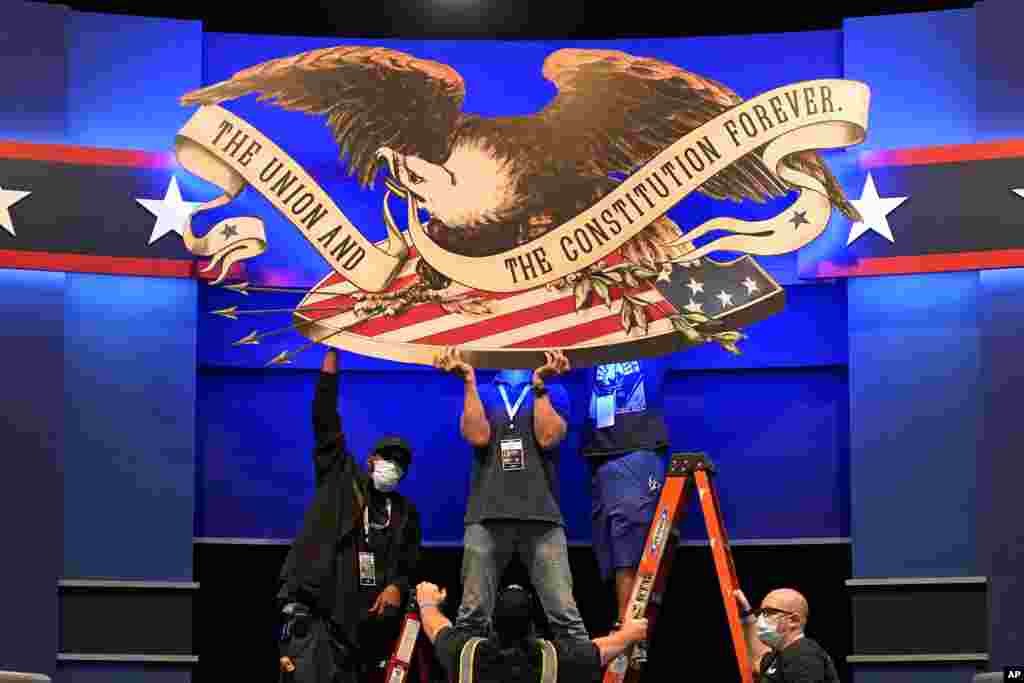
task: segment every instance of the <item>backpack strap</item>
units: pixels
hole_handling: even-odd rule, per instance
[[[485,640],[484,638],[477,636],[469,639],[463,647],[460,655],[459,674],[459,683],[473,683],[474,675],[473,671],[476,651],[479,644]]]
[[[537,639],[541,650],[542,658],[541,683],[555,683],[558,679],[558,659],[556,650],[553,644],[549,640],[543,639]]]

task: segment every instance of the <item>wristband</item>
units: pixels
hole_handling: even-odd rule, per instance
[[[532,387],[533,393],[535,398],[540,398],[548,394],[547,388],[543,384],[539,386],[535,385]]]

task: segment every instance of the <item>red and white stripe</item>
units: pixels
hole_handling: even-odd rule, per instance
[[[352,296],[360,290],[337,273],[332,273],[313,288],[297,311],[305,317],[318,320],[324,326],[387,343],[418,344],[437,347],[464,346],[493,349],[500,348],[520,350],[595,346],[631,340],[621,326],[622,287],[609,287],[612,310],[594,293],[583,309],[576,311],[574,294],[571,288],[554,292],[545,286],[517,293],[496,293],[480,292],[454,283],[444,291],[447,297],[467,294],[489,301],[494,312],[485,316],[446,312],[439,304],[417,304],[396,317],[381,316],[359,322],[354,312],[313,311],[303,312],[304,308],[346,308],[356,303]],[[654,305],[646,308],[650,336],[673,330],[667,316],[675,311],[654,287],[647,286],[631,293],[635,296]],[[418,259],[414,251],[388,291],[396,291],[415,282]],[[609,266],[621,262],[621,256],[605,259]]]

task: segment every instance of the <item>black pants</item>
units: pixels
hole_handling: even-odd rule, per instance
[[[386,617],[370,617],[358,626],[358,643],[354,645],[347,643],[325,617],[316,617],[312,619],[308,633],[300,638],[294,637],[282,652],[287,652],[295,666],[295,671],[281,674],[279,683],[362,683],[368,674],[378,670],[381,661],[386,662],[391,654],[401,626],[401,615],[390,615]]]
[[[293,635],[286,647],[282,648],[282,654],[290,657],[295,667],[293,672],[281,672],[279,679],[280,683],[360,683],[358,663],[353,648],[336,636],[328,621],[322,617],[315,617],[311,619],[307,633],[300,637]]]

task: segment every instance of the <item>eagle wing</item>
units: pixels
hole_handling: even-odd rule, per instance
[[[357,174],[362,187],[371,184],[378,169],[376,150],[384,146],[440,164],[448,157],[453,131],[461,118],[466,86],[461,75],[448,65],[382,47],[338,46],[305,52],[294,56],[267,61],[236,73],[230,79],[189,92],[180,99],[182,105],[211,105],[257,92],[259,101],[270,100],[284,109],[314,115],[323,115],[340,149],[340,159],[349,158],[349,175]]]
[[[544,61],[543,76],[558,88],[558,93],[537,116],[564,134],[567,149],[574,149],[581,165],[602,176],[616,173],[629,174],[685,135],[711,119],[743,102],[742,98],[724,84],[657,59],[639,57],[617,50],[568,48],[555,51]],[[716,199],[765,201],[784,196],[794,189],[767,167],[757,153],[750,153],[706,181],[698,190]],[[839,184],[816,152],[804,151],[787,157],[784,163],[819,179],[825,186],[834,205],[847,216],[859,220],[859,214],[845,196]]]

